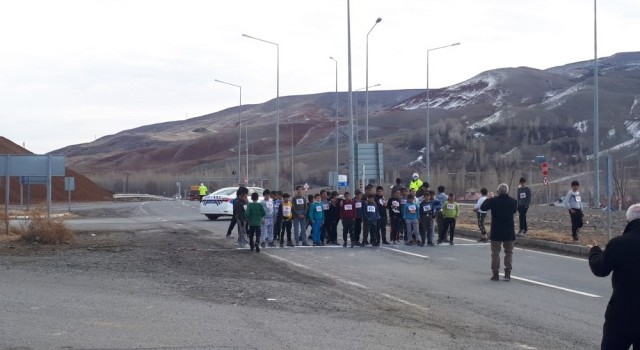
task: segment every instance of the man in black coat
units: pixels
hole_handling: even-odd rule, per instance
[[[503,183],[498,186],[497,192],[498,196],[485,200],[479,208],[483,211],[491,211],[491,229],[490,234],[492,257],[491,265],[492,273],[491,281],[499,281],[500,259],[501,245],[505,250],[504,265],[504,280],[509,281],[512,268],[512,259],[515,240],[514,216],[517,210],[517,201],[508,195],[509,187],[507,184]]]
[[[634,204],[627,210],[626,217],[628,223],[625,228],[622,235],[611,239],[603,252],[595,240],[589,254],[589,265],[594,275],[601,277],[607,277],[613,270],[612,282],[613,292],[606,310],[601,349],[628,349],[633,344],[634,349],[640,349],[640,204]]]

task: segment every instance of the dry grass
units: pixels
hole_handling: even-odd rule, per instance
[[[31,212],[29,218],[23,221],[19,232],[23,240],[30,242],[36,242],[44,244],[59,244],[71,242],[75,237],[73,231],[66,227],[62,219],[60,218],[47,218],[41,210],[36,210]]]

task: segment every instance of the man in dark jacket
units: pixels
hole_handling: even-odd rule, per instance
[[[604,251],[595,242],[589,253],[589,265],[594,275],[601,277],[607,277],[613,270],[612,282],[613,292],[606,310],[601,349],[628,349],[633,344],[633,349],[640,349],[640,204],[634,204],[627,210],[626,217],[628,223],[625,228],[623,234],[610,240]]]
[[[497,190],[498,194],[496,197],[485,200],[479,208],[483,211],[491,211],[491,229],[490,234],[492,257],[491,265],[492,273],[491,281],[499,281],[500,259],[500,251],[502,246],[505,252],[504,263],[504,280],[509,281],[512,268],[512,258],[515,239],[514,216],[517,210],[517,201],[508,195],[509,187],[507,184],[503,183],[499,185]]]

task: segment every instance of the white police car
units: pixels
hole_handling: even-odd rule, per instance
[[[205,215],[209,220],[216,220],[222,216],[227,216],[231,217],[233,214],[233,206],[232,202],[236,197],[236,193],[239,187],[227,187],[218,190],[204,197],[203,198],[200,204],[200,213]],[[255,192],[259,194],[259,201],[263,201],[263,195],[264,189],[257,187],[246,187],[249,191],[248,199],[250,200],[251,194]]]

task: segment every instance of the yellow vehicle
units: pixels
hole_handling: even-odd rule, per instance
[[[189,200],[199,200],[199,185],[194,185],[190,187],[188,196]]]

